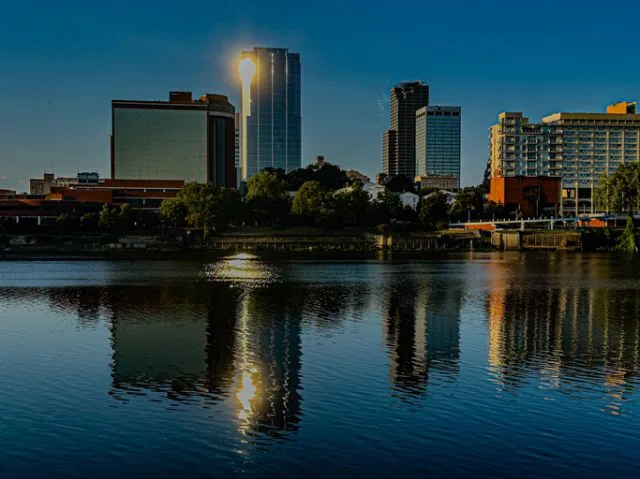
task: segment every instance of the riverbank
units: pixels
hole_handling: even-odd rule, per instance
[[[294,228],[283,230],[254,228],[249,230],[232,231],[212,236],[205,242],[186,235],[182,238],[161,238],[151,235],[125,235],[118,237],[59,235],[18,235],[6,237],[4,244],[0,246],[0,260],[50,259],[55,260],[109,259],[128,260],[185,259],[198,259],[210,252],[227,254],[233,252],[282,253],[345,253],[350,254],[379,251],[404,251],[416,253],[455,251],[527,250],[610,251],[614,249],[618,231],[497,231],[490,234],[478,231],[450,230],[428,233],[387,231],[383,233],[373,233],[369,230],[343,230],[335,231],[306,228]]]

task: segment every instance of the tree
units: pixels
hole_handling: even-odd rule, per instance
[[[384,185],[389,191],[396,193],[411,192],[415,192],[415,185],[411,179],[404,175],[397,175],[386,178]]]
[[[99,214],[99,224],[100,228],[104,231],[111,231],[115,228],[117,218],[117,214],[114,209],[112,209],[110,205],[105,202],[101,211]]]
[[[451,215],[456,218],[465,221],[470,217],[475,218],[482,215],[484,211],[484,196],[485,192],[484,188],[476,186],[477,187],[467,187],[458,192],[458,194],[452,208]]]
[[[446,196],[441,192],[435,192],[428,196],[422,198],[418,207],[418,214],[420,221],[424,228],[430,231],[435,230],[439,224],[447,221],[448,217],[449,207]]]
[[[263,170],[249,179],[247,183],[247,199],[251,201],[258,198],[265,199],[271,201],[275,201],[284,197],[286,193],[284,181],[279,178],[276,174],[265,170]]]
[[[270,224],[280,221],[289,211],[289,202],[286,192],[285,182],[279,178],[276,174],[263,170],[256,175],[250,178],[247,183],[247,197],[248,203],[247,207],[250,214],[250,218],[257,223],[262,224]]]
[[[346,189],[335,192],[333,196],[333,209],[334,207],[337,222],[344,224],[352,224],[356,226],[370,222],[370,200],[368,192],[364,191],[360,182],[355,182],[352,186]]]
[[[215,197],[216,205],[216,229],[225,229],[231,222],[241,222],[244,218],[244,207],[240,193],[236,190],[228,188],[217,188]]]
[[[633,216],[634,211],[637,211],[640,207],[640,164],[636,163],[624,163],[619,165],[615,172],[607,177],[601,179],[596,195],[595,199],[599,207],[608,211],[627,214],[627,224],[625,230],[619,240],[618,245],[621,250],[629,252],[638,252],[638,235]]]
[[[160,206],[160,218],[166,223],[168,227],[174,231],[185,226],[188,213],[187,207],[181,198],[175,197],[177,198],[170,198],[163,201]]]
[[[318,181],[306,181],[297,192],[293,200],[292,207],[292,213],[306,218],[312,222],[320,222],[324,219],[325,213],[325,205],[327,201],[327,192],[323,189]]]
[[[212,184],[208,183],[203,183],[191,182],[186,184],[177,196],[184,204],[187,210],[187,214],[185,218],[186,223],[190,226],[197,229],[202,229],[205,238],[208,236],[210,231],[215,229],[216,211],[215,207],[217,203],[216,190]]]
[[[64,232],[70,232],[74,230],[77,225],[76,221],[70,213],[64,212],[59,215],[56,219],[56,227],[59,231]]]
[[[392,220],[397,218],[402,208],[401,201],[397,195],[386,189],[385,191],[378,194],[378,198],[374,201],[371,208],[375,222],[379,224],[383,223],[387,224],[392,222]]]
[[[97,229],[99,217],[97,213],[92,212],[90,213],[86,213],[80,217],[80,226],[83,231],[91,232]]]
[[[614,173],[601,179],[599,186],[596,192],[596,202],[599,208],[611,212],[631,214],[640,207],[640,164],[636,163],[625,163],[619,165]]]
[[[123,231],[127,231],[131,229],[135,226],[135,213],[131,209],[129,204],[125,203],[120,206],[117,222],[118,224],[118,229]]]
[[[335,191],[344,187],[348,182],[346,173],[337,166],[329,163],[325,163],[320,167],[314,165],[310,166],[315,173],[315,179],[320,184],[322,188]]]

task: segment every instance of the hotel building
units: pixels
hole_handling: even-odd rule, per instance
[[[489,166],[491,178],[524,176],[529,177],[542,176],[561,178],[561,201],[559,205],[560,213],[569,214],[591,213],[596,212],[596,206],[592,199],[601,178],[614,172],[619,164],[640,161],[640,115],[636,114],[636,103],[622,102],[607,107],[606,113],[557,113],[544,117],[540,123],[532,123],[519,112],[500,113],[498,123],[490,127],[490,151]]]
[[[191,92],[170,92],[169,101],[131,101],[113,100],[112,105],[111,177],[115,179],[138,180],[172,180],[210,182],[217,186],[236,187],[235,150],[236,135],[235,126],[235,108],[224,95],[207,94],[193,101]]]

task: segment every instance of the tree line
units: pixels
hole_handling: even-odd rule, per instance
[[[415,185],[406,177],[391,177],[385,185],[386,189],[373,200],[359,181],[349,179],[344,171],[337,166],[325,163],[321,166],[313,165],[287,173],[282,170],[266,168],[248,180],[244,197],[236,190],[215,187],[210,184],[188,183],[176,198],[165,200],[160,207],[160,218],[170,229],[193,228],[202,230],[205,236],[214,231],[224,230],[230,225],[241,225],[281,227],[288,226],[309,226],[326,228],[355,227],[359,228],[389,225],[396,228],[432,231],[446,227],[449,222],[455,220],[478,219],[502,213],[495,205],[485,205],[484,196],[487,191],[483,186],[464,188],[459,192],[452,204],[443,193],[435,189],[416,190]],[[402,205],[399,194],[408,191],[421,195],[417,210]]]
[[[201,230],[204,236],[240,225],[280,227],[295,226],[308,226],[332,229],[344,227],[369,228],[387,224],[398,229],[432,231],[446,227],[449,222],[462,220],[487,218],[506,214],[499,207],[484,204],[485,186],[463,188],[452,203],[440,190],[426,188],[419,190],[409,178],[402,176],[386,178],[384,192],[372,199],[359,181],[348,178],[346,172],[335,165],[325,163],[321,165],[314,164],[286,173],[280,169],[267,168],[248,180],[243,191],[218,187],[205,183],[187,183],[175,198],[162,201],[159,214],[141,210],[135,210],[126,204],[119,206],[104,204],[99,211],[71,211],[60,214],[53,225],[45,228],[62,234],[84,233],[122,234],[131,232],[152,233],[182,232],[186,229]],[[403,206],[398,195],[404,191],[421,195],[417,210]],[[0,218],[0,232],[23,232],[27,226],[16,225],[12,217]]]

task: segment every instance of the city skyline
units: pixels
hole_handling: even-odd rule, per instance
[[[255,45],[284,46],[303,55],[305,62],[302,108],[303,166],[320,153],[330,161],[372,176],[380,169],[381,133],[387,128],[389,88],[400,81],[420,79],[438,88],[438,103],[459,105],[463,107],[462,185],[479,184],[486,164],[488,129],[500,111],[526,111],[529,117],[538,118],[561,111],[570,112],[602,111],[606,104],[639,97],[640,69],[627,60],[636,33],[627,29],[610,29],[605,40],[597,34],[602,18],[593,11],[576,11],[568,2],[548,16],[543,8],[532,13],[520,5],[476,23],[485,7],[471,4],[462,10],[453,5],[420,6],[431,17],[445,19],[454,14],[466,25],[460,35],[451,38],[446,22],[438,22],[426,32],[419,29],[423,16],[361,8],[357,5],[334,4],[344,15],[332,16],[330,7],[320,12],[306,6],[288,6],[290,13],[283,18],[279,9],[253,2],[220,7],[215,21],[205,16],[170,16],[162,9],[129,8],[126,19],[120,13],[127,4],[116,2],[84,19],[79,5],[72,1],[54,8],[43,2],[38,18],[29,14],[33,5],[10,4],[0,38],[9,47],[0,53],[2,64],[11,74],[0,77],[0,87],[9,92],[0,116],[0,186],[26,192],[29,178],[53,169],[57,175],[71,175],[84,170],[97,170],[104,177],[109,173],[109,102],[115,98],[161,99],[170,90],[212,91],[227,94],[238,109],[237,73],[232,64],[242,49]],[[546,52],[558,45],[553,34],[531,43],[515,42],[504,44],[500,55],[492,55],[496,30],[522,38],[546,29],[579,38],[581,47],[570,56],[550,57]],[[319,43],[320,34],[330,29],[333,38]],[[32,108],[25,108],[27,103],[38,109],[38,123],[33,122]],[[353,35],[353,19],[358,20],[361,35]],[[193,10],[202,10],[206,4],[193,1]],[[632,15],[638,7],[633,5],[625,12]],[[407,32],[403,38],[393,36],[398,31]],[[587,59],[598,56],[597,66]],[[533,62],[543,67],[531,70]]]

